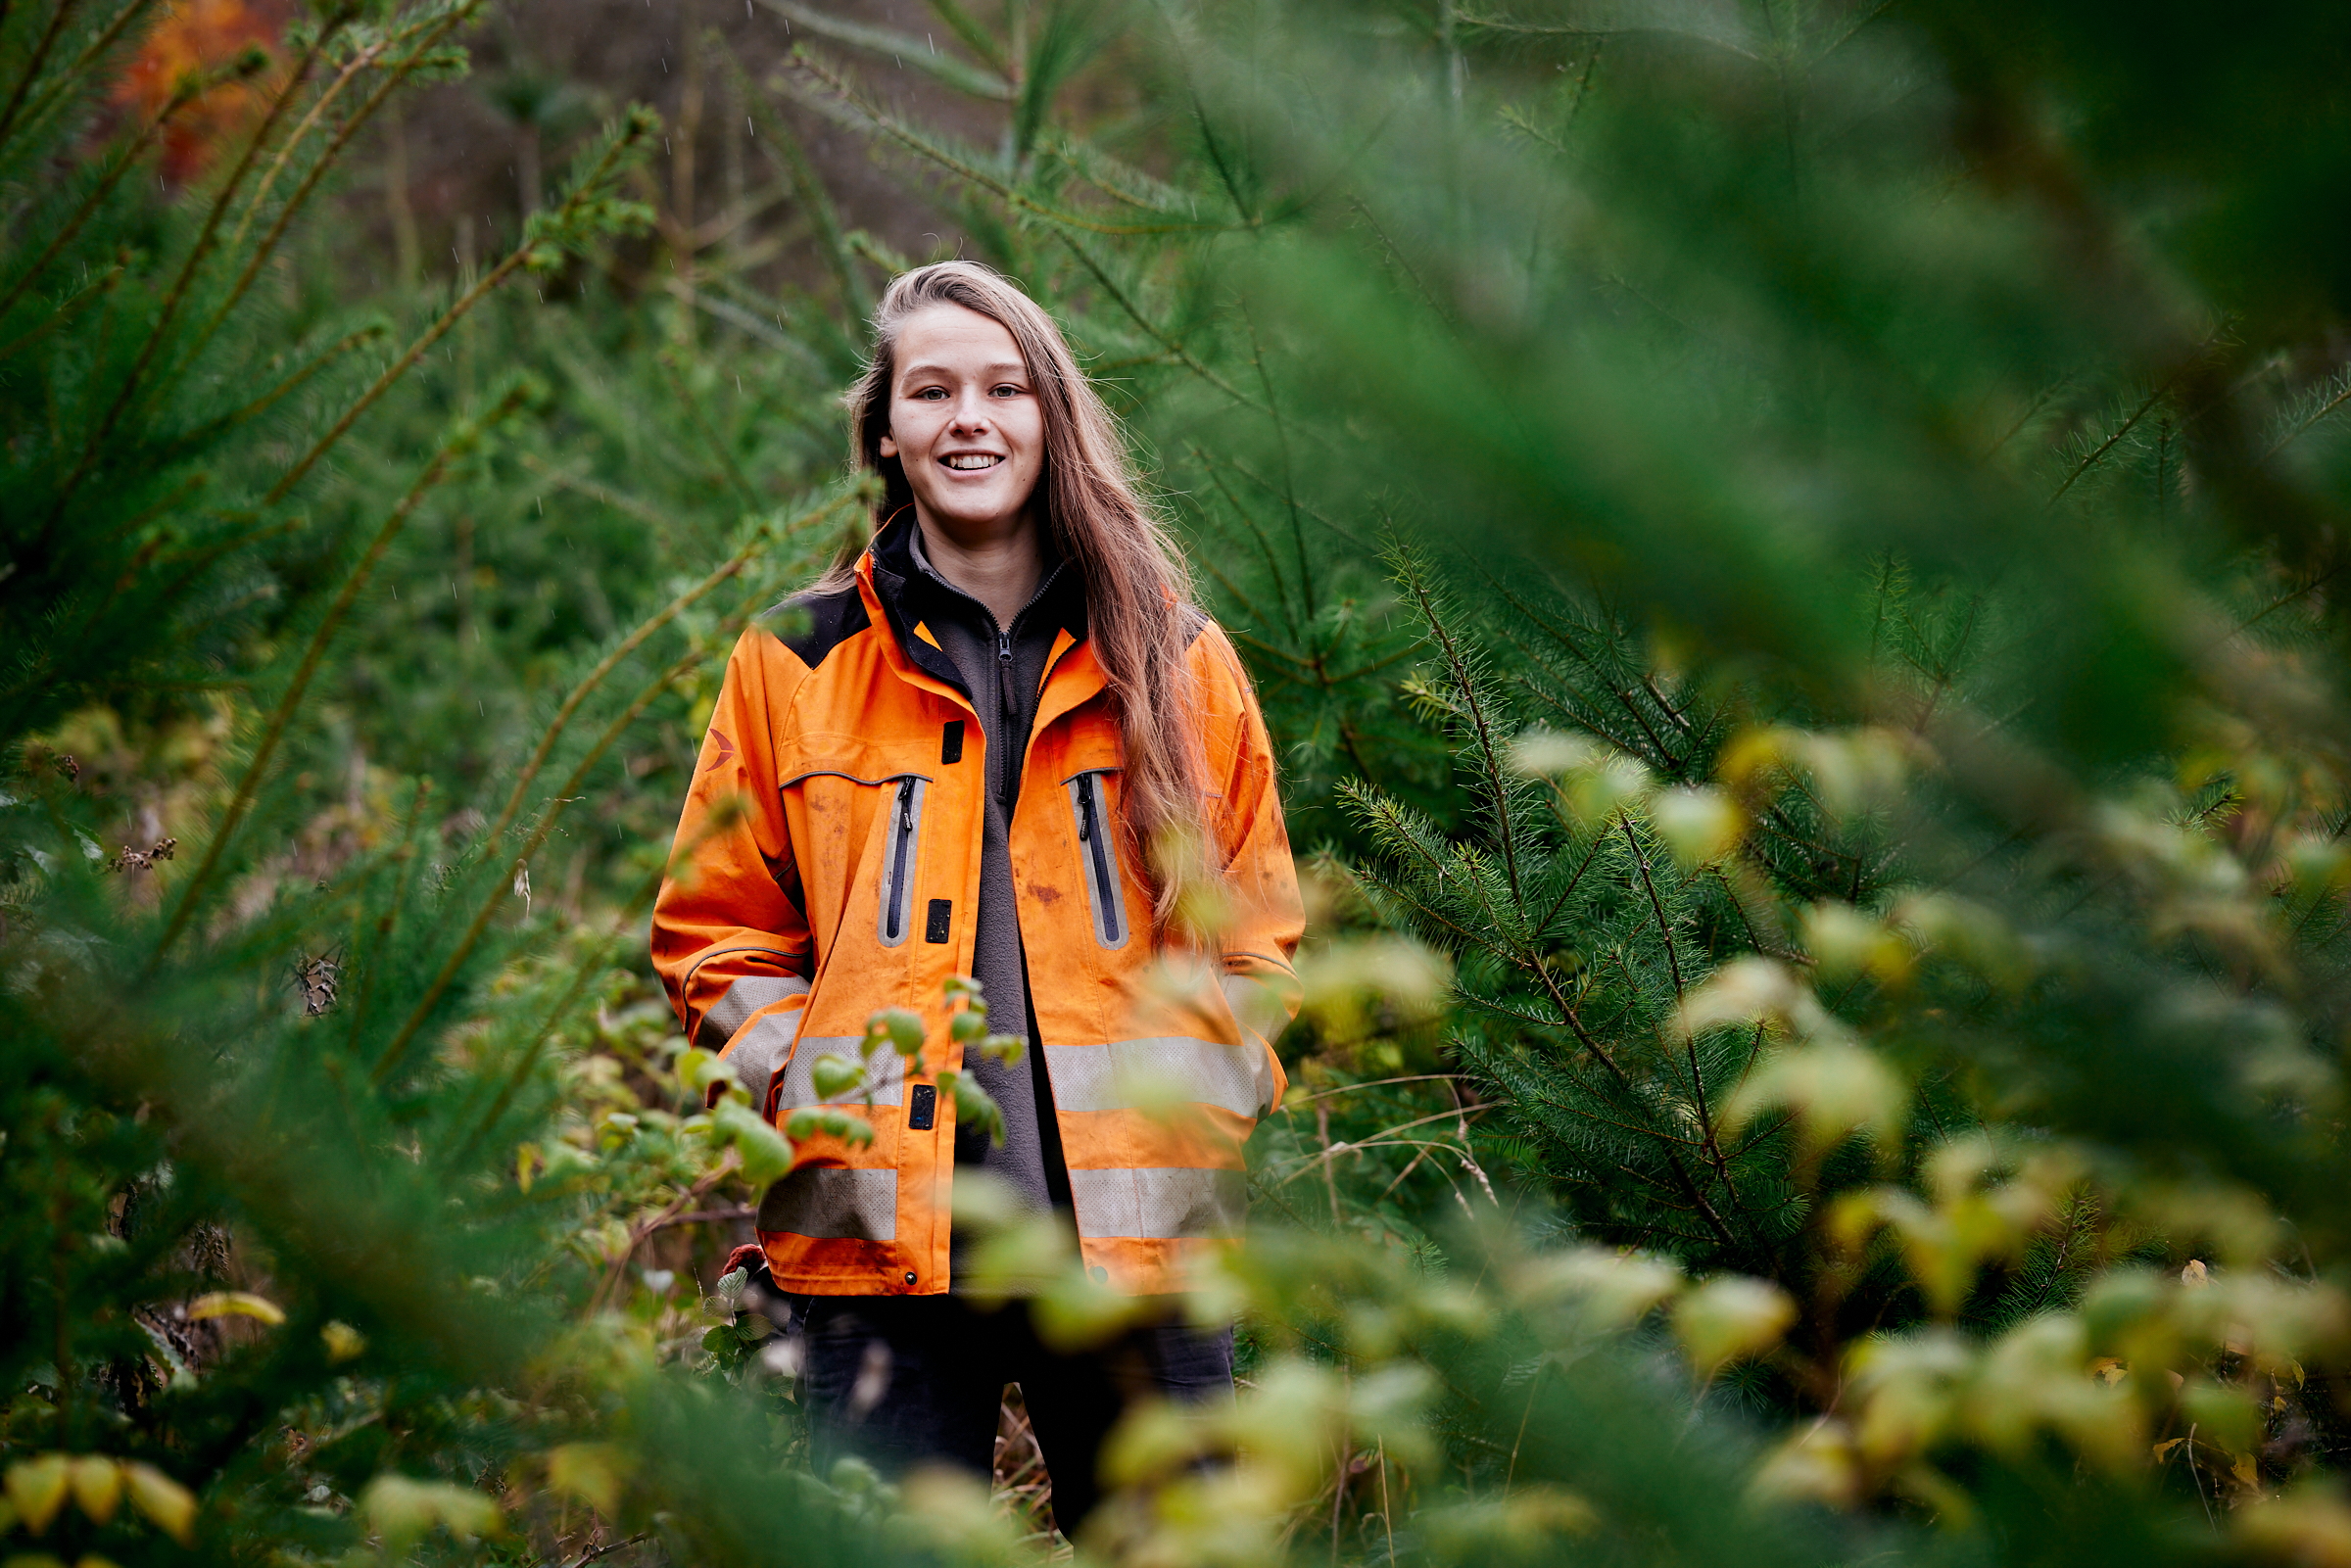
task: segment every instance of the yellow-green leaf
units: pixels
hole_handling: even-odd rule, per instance
[[[1764,1280],[1725,1274],[1707,1280],[1686,1293],[1675,1306],[1672,1322],[1694,1365],[1707,1372],[1730,1361],[1751,1357],[1776,1346],[1799,1312],[1796,1304],[1783,1290]]]
[[[460,1541],[497,1534],[503,1521],[497,1501],[481,1493],[445,1483],[416,1481],[389,1472],[371,1481],[360,1498],[360,1508],[390,1550],[402,1551],[436,1525],[446,1526]]]
[[[1714,788],[1682,786],[1664,790],[1651,803],[1651,820],[1656,832],[1682,866],[1694,868],[1719,861],[1737,846],[1745,831],[1745,818],[1728,794]]]
[[[550,1450],[547,1456],[548,1483],[551,1489],[583,1501],[608,1516],[616,1511],[628,1466],[626,1453],[615,1445],[599,1443],[568,1444]]]
[[[330,1363],[340,1363],[357,1357],[365,1352],[366,1339],[352,1326],[339,1320],[331,1320],[322,1326],[320,1333]]]
[[[854,1091],[863,1082],[864,1072],[860,1066],[837,1055],[821,1055],[811,1064],[811,1083],[819,1099],[830,1100]]]
[[[69,1459],[65,1454],[51,1453],[9,1466],[4,1479],[7,1497],[28,1533],[41,1536],[65,1502],[70,1485]]]
[[[130,1502],[138,1512],[183,1546],[191,1545],[197,1506],[195,1497],[179,1483],[148,1464],[131,1460],[120,1467]]]
[[[248,1292],[214,1292],[200,1296],[188,1304],[187,1312],[190,1319],[203,1319],[227,1315],[248,1316],[272,1326],[282,1325],[286,1321],[284,1311],[266,1299]]]
[[[122,1495],[122,1476],[114,1460],[101,1456],[85,1455],[71,1459],[69,1467],[70,1485],[76,1504],[86,1516],[101,1525],[108,1523],[116,1512]]]
[[[910,1058],[919,1056],[923,1048],[925,1029],[920,1015],[905,1009],[887,1009],[876,1013],[869,1021],[868,1029],[883,1036],[903,1056]]]

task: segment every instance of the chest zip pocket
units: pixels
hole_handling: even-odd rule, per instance
[[[927,780],[911,775],[898,778],[885,843],[877,932],[882,946],[894,947],[903,943],[909,934],[922,814]]]
[[[1101,947],[1116,950],[1126,945],[1128,930],[1115,834],[1099,771],[1077,774],[1068,784],[1077,823],[1080,853],[1083,861],[1095,934]]]

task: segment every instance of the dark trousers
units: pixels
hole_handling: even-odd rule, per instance
[[[1072,1538],[1099,1498],[1098,1454],[1105,1438],[1128,1405],[1152,1395],[1190,1403],[1232,1397],[1232,1330],[1199,1333],[1174,1319],[1131,1329],[1103,1347],[1072,1354],[1054,1351],[1037,1340],[1025,1306],[1017,1301],[988,1311],[953,1296],[812,1299],[805,1322],[803,1375],[819,1475],[845,1453],[857,1453],[891,1475],[927,1462],[952,1465],[985,1478],[991,1473],[1003,1388],[1018,1383],[1048,1473],[1056,1527]]]

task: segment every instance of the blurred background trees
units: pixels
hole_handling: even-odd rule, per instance
[[[23,0],[0,8],[0,639],[8,782],[0,785],[0,1314],[8,1552],[92,1568],[183,1558],[622,1561],[1034,1553],[1051,1518],[1014,1401],[994,1492],[803,1474],[784,1306],[717,1267],[785,1151],[681,1040],[642,963],[642,923],[725,647],[861,530],[839,409],[879,286],[904,264],[959,253],[1001,266],[1055,309],[1107,391],[1262,689],[1316,906],[1290,1100],[1253,1147],[1256,1237],[1198,1305],[1244,1314],[1244,1398],[1227,1413],[1137,1421],[1111,1457],[1125,1493],[1085,1550],[1134,1562],[1620,1560],[2351,1561],[2345,1444],[2346,711],[2342,686],[2348,25],[2315,5],[2231,22],[2172,5],[1199,4]],[[1040,1236],[1005,1233],[984,1259],[1072,1339],[1119,1319]]]

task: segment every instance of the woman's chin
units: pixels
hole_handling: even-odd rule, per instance
[[[1020,524],[1023,506],[1007,487],[991,487],[993,493],[957,490],[941,496],[922,498],[926,519],[949,533],[958,543],[973,544],[1008,533]]]

